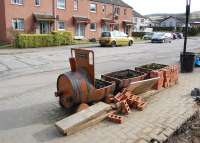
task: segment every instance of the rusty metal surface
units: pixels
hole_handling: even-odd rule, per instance
[[[89,77],[89,80],[92,84],[93,86],[95,83],[95,78],[94,63],[94,52],[91,50],[79,49],[75,48],[74,50],[72,47],[71,52],[72,59],[73,58],[75,58],[76,68],[76,72],[79,72],[86,71],[87,76]],[[91,55],[92,57],[89,56]]]

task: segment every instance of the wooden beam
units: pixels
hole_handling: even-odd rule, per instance
[[[97,123],[98,122],[99,122],[107,117],[107,113],[112,110],[111,105],[101,102],[99,102],[94,105],[93,105],[86,109],[72,115],[68,117],[63,119],[63,120],[56,122],[56,126],[63,134],[68,135],[72,134],[84,128],[88,127]]]

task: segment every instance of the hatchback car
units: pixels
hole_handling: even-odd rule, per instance
[[[132,45],[134,41],[132,37],[130,37],[126,34],[124,32],[116,31],[113,31],[109,32],[102,32],[101,37],[99,41],[100,45],[103,46],[110,46],[115,47],[121,45],[119,46],[123,45],[127,45],[131,46]]]
[[[171,33],[157,32],[153,34],[151,41],[153,43],[168,43],[166,42],[171,43],[173,37],[172,37]]]

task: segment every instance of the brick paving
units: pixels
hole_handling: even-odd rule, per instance
[[[95,126],[88,128],[70,136],[60,138],[56,141],[65,142],[72,142],[72,143],[77,141],[80,143],[101,142],[108,143],[112,142],[117,143],[145,143],[149,142],[152,138],[157,139],[162,142],[164,141],[189,118],[199,109],[195,105],[194,101],[189,94],[191,89],[196,85],[200,85],[200,81],[196,77],[200,76],[198,72],[194,74],[181,74],[179,84],[167,89],[162,91],[154,96],[150,97],[148,100],[148,104],[145,110],[141,112],[136,110],[131,112],[124,120],[123,124],[117,124],[111,123],[107,121],[104,121]]]

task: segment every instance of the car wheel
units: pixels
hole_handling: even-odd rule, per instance
[[[116,47],[116,42],[114,41],[112,41],[111,45],[112,47]]]
[[[131,39],[128,44],[128,46],[130,46],[134,43],[133,42]]]

